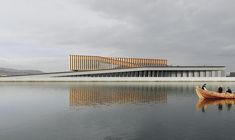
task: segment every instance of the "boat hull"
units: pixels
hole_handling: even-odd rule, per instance
[[[235,94],[233,93],[220,93],[212,91],[204,90],[200,88],[197,87],[196,89],[196,93],[200,99],[235,99]]]

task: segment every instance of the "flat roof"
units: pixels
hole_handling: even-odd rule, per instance
[[[181,66],[175,65],[177,66],[173,65],[170,65],[166,66],[157,66],[160,67],[171,67],[175,68],[173,67],[182,68],[180,67],[185,68],[224,68],[227,66],[212,66],[202,65],[204,66],[199,65],[199,66],[196,65],[192,66],[194,65],[190,66]],[[154,65],[153,67],[155,67]],[[149,66],[148,65],[148,67],[149,67]],[[150,65],[150,67],[151,67],[151,66]]]
[[[84,70],[80,71],[68,71],[54,72],[42,73],[38,74],[18,75],[5,76],[3,77],[8,77],[25,76],[29,76],[52,75],[68,74],[79,73],[83,73],[102,72],[100,73],[104,72],[119,71],[124,71],[128,70],[132,71],[141,70],[184,70],[182,69],[189,70],[193,70],[191,69],[199,70],[203,70],[205,67],[205,70],[212,69],[216,69],[220,70],[225,69],[225,66],[148,66],[144,67],[139,67],[127,68],[111,69],[105,69],[85,71]],[[154,69],[151,69],[152,68]]]

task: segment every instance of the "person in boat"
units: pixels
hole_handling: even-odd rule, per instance
[[[202,89],[204,90],[208,90],[206,88],[206,84],[203,84]]]
[[[232,89],[231,91],[230,87],[228,87],[226,92],[228,93],[232,93]]]
[[[223,92],[223,88],[220,86],[218,89],[218,93],[222,93]]]

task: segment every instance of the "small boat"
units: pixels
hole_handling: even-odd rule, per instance
[[[235,99],[235,93],[219,93],[214,91],[204,90],[198,87],[196,87],[196,93],[200,99]]]

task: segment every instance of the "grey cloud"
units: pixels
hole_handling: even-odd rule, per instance
[[[233,15],[235,11],[233,7],[235,1],[229,0],[225,1],[217,0],[210,1],[200,0],[144,0],[98,0],[72,0],[68,1],[62,0],[51,0],[47,3],[42,1],[40,7],[44,8],[41,15],[37,18],[38,9],[25,17],[20,18],[28,24],[19,24],[15,31],[7,28],[6,32],[10,30],[11,34],[6,35],[0,34],[0,39],[13,40],[25,43],[29,46],[36,47],[45,48],[46,51],[49,48],[58,48],[62,51],[54,53],[52,51],[48,52],[47,56],[60,55],[62,60],[67,61],[67,55],[71,53],[75,54],[78,53],[83,54],[134,57],[148,57],[167,58],[172,65],[227,65],[230,70],[235,70],[232,60],[234,59],[234,47],[235,41],[233,38],[235,35],[235,19]],[[67,64],[61,63],[61,67],[67,68]],[[31,21],[30,18],[35,19],[35,22]],[[51,65],[51,70],[54,70],[52,63]],[[20,30],[22,25],[25,30]],[[45,8],[43,4],[48,4]],[[14,21],[14,16],[10,19]],[[3,26],[0,22],[0,28]]]
[[[178,0],[174,1],[168,0],[152,0],[146,1],[124,0],[119,1],[109,0],[98,1],[92,0],[87,0],[85,1],[81,0],[82,3],[85,4],[95,11],[102,13],[101,15],[105,18],[111,18],[128,23],[134,27],[126,32],[128,33],[123,33],[111,42],[115,42],[115,43],[111,45],[120,48],[125,48],[125,55],[138,56],[159,56],[167,58],[174,64],[192,64],[190,65],[199,64],[214,64],[221,65],[226,64],[229,68],[234,69],[233,63],[229,64],[233,56],[229,52],[225,52],[223,48],[231,44],[235,43],[233,37],[235,34],[235,23],[233,15],[235,11],[233,7],[235,3],[234,1],[222,1],[218,0],[212,1],[194,1]],[[110,41],[108,39],[102,41],[106,43]],[[120,40],[119,44],[116,42],[119,38]]]

